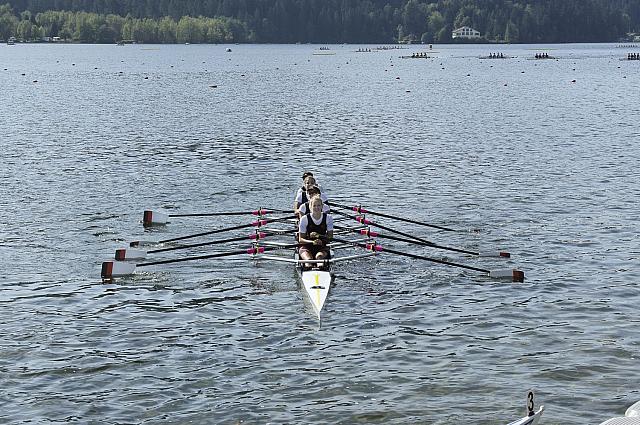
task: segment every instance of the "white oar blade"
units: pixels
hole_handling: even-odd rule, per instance
[[[479,252],[479,256],[482,257],[495,257],[510,258],[510,253],[503,251],[485,250],[483,250]]]
[[[524,282],[524,272],[520,270],[514,269],[500,269],[498,270],[494,270],[489,272],[489,277],[499,279],[507,279],[513,282]]]
[[[115,253],[115,261],[139,260],[145,259],[148,253],[144,250],[134,249],[117,249]]]
[[[116,277],[121,277],[130,275],[134,273],[136,266],[134,263],[130,263],[117,261],[107,261],[102,263],[101,277],[104,279],[108,279]]]
[[[145,210],[143,216],[143,225],[145,226],[162,225],[167,223],[169,216],[166,214],[149,210]]]

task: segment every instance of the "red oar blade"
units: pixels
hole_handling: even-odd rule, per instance
[[[168,214],[146,210],[143,214],[143,226],[147,227],[155,225],[163,225],[167,223],[169,218]]]
[[[147,251],[138,249],[134,249],[128,248],[130,249],[117,249],[115,253],[115,261],[139,260],[145,259],[147,255]]]
[[[117,261],[107,261],[102,263],[101,276],[103,279],[107,279],[131,275],[134,273],[136,266],[134,263],[130,263]]]
[[[513,282],[524,282],[524,272],[520,270],[516,269],[500,269],[494,270],[489,272],[489,277],[500,279],[507,279]]]

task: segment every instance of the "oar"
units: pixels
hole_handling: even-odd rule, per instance
[[[380,245],[373,243],[368,243],[366,244],[333,238],[334,241],[350,244],[364,248],[370,251],[379,252],[386,252],[415,259],[418,259],[432,262],[476,271],[484,273],[490,277],[495,278],[509,278],[514,282],[524,282],[524,272],[516,269],[509,269],[489,270],[438,259],[428,257],[399,251],[387,248],[384,248]]]
[[[292,229],[294,230],[270,231],[259,232],[257,229],[255,233],[244,236],[237,237],[194,244],[190,244],[164,248],[161,248],[147,251],[142,249],[117,249],[115,252],[115,260],[119,261],[134,260],[141,260],[146,258],[147,254],[151,254],[199,247],[221,244],[231,242],[241,241],[249,239],[251,240],[258,241],[272,235],[280,235],[294,233],[298,230],[296,229]]]
[[[393,240],[417,245],[426,246],[434,248],[473,255],[481,257],[495,257],[510,258],[510,253],[503,251],[482,251],[478,252],[452,247],[443,246],[432,242],[426,243],[419,241],[381,234],[368,229],[350,230],[356,232],[371,238],[380,238]]]
[[[228,252],[212,254],[157,261],[136,264],[132,262],[108,261],[102,263],[101,276],[104,279],[109,279],[115,277],[120,277],[133,274],[137,267],[142,267],[156,265],[182,262],[225,257],[245,254],[254,255],[268,251],[279,249],[290,248],[297,246],[299,244],[293,244],[282,247],[253,247],[246,249]]]
[[[144,227],[161,224],[166,224],[169,218],[176,217],[202,217],[225,216],[253,215],[258,216],[262,216],[267,214],[280,213],[288,213],[290,210],[283,210],[265,209],[261,208],[257,210],[245,211],[219,212],[209,213],[196,213],[174,214],[168,214],[149,210],[145,210],[143,214],[143,223]]]
[[[337,214],[354,219],[355,220],[362,224],[377,227],[399,235],[404,236],[429,245],[433,243],[425,239],[405,233],[389,227],[375,223],[363,217],[354,216],[340,211],[333,211]]]
[[[161,241],[155,242],[155,244],[159,244],[166,243],[198,237],[230,231],[237,230],[250,227],[260,227],[265,225],[269,223],[287,220],[297,217],[294,215],[287,216],[278,218],[257,220],[248,224],[239,225],[205,232],[163,240]],[[134,241],[130,243],[130,247],[136,247],[141,246],[146,244],[142,241]]]
[[[443,226],[435,225],[423,222],[392,215],[365,209],[360,206],[354,206],[352,207],[332,201],[327,201],[326,203],[331,206],[352,210],[360,214],[368,214],[382,217],[410,223],[438,229],[448,231],[457,231],[457,230]]]
[[[160,253],[165,252],[200,247],[226,243],[230,242],[243,241],[248,239],[258,241],[268,236],[268,233],[256,231],[256,232],[249,235],[200,243],[183,245],[156,249],[147,251],[140,249],[117,249],[115,252],[115,260],[119,261],[134,260],[141,260],[146,258],[148,254]]]

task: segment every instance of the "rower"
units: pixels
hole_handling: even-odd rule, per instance
[[[308,198],[310,200],[314,197],[322,195],[320,190],[317,186],[313,186],[306,190],[306,194]],[[299,206],[298,210],[299,216],[306,215],[309,210],[309,201],[307,201]],[[322,212],[327,214],[330,210],[330,207],[323,202],[323,207]]]
[[[311,177],[315,179],[315,177],[312,172],[308,171],[306,171],[302,174],[303,186],[304,189],[304,181],[308,178],[306,177]],[[315,185],[318,186],[322,191],[322,188],[320,184],[316,181]]]
[[[322,191],[317,184],[316,179],[312,176],[307,176],[304,180],[304,185],[296,191],[296,196],[294,202],[294,213],[299,214],[299,206],[309,201],[309,197],[307,194],[308,189],[314,186],[318,187],[321,191],[320,196],[323,202],[327,202],[328,198]]]
[[[330,214],[323,212],[323,203],[320,196],[314,196],[309,202],[310,212],[302,216],[299,223],[299,236],[298,241],[301,245],[299,249],[299,256],[301,260],[321,260],[329,258],[329,249],[328,244],[333,236],[333,220]],[[308,263],[312,267],[318,267],[317,263]]]

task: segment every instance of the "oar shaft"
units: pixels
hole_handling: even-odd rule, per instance
[[[284,217],[271,219],[265,219],[256,221],[251,223],[225,228],[208,231],[195,234],[163,240],[157,243],[166,243],[198,237],[203,236],[209,235],[251,227],[259,227],[270,223],[297,217],[294,215]]]
[[[345,243],[347,243],[364,248],[371,251],[386,252],[410,258],[423,260],[446,265],[467,269],[485,273],[490,273],[490,270],[475,267],[433,258],[428,257],[420,255],[397,251],[392,249],[384,248],[380,245],[370,244],[365,244],[338,239],[334,238],[334,241]]]
[[[443,260],[436,259],[424,256],[398,251],[380,246],[381,245],[377,245],[373,247],[377,251],[393,253],[394,254],[411,258],[424,260],[436,263],[457,267],[481,272],[489,274],[490,270],[475,267],[447,261]]]
[[[157,249],[148,251],[148,253],[158,253],[191,248],[207,246],[225,243],[231,242],[242,241],[249,239],[255,240],[259,240],[267,236],[267,234],[263,232],[257,232],[248,236],[244,236],[224,239],[220,240],[213,241],[194,244],[183,245],[179,246]]]
[[[427,245],[432,245],[432,242],[422,238],[405,233],[400,231],[371,221],[362,217],[358,217],[338,211],[335,213],[354,219],[362,224],[369,225],[397,234],[419,241]]]
[[[291,244],[290,246],[282,247],[254,247],[247,249],[228,252],[204,255],[187,257],[175,259],[164,260],[142,263],[135,265],[138,267],[174,263],[189,261],[208,259],[218,258],[239,255],[245,254],[252,255],[278,249],[288,248],[297,246],[297,244]]]
[[[157,242],[160,243],[167,243],[182,240],[203,236],[210,235],[227,231],[237,230],[253,226],[257,226],[259,224],[253,224],[258,222],[253,223],[235,226],[227,228],[213,230],[185,236],[168,239]]]
[[[373,238],[380,238],[398,241],[417,245],[426,246],[433,248],[474,255],[479,256],[481,253],[453,247],[442,246],[438,244],[432,243],[425,243],[420,241],[416,241],[409,239],[397,237],[389,235],[384,235],[376,232],[372,232],[368,230],[359,230],[360,234]]]
[[[419,225],[427,227],[435,228],[440,230],[449,231],[457,231],[454,229],[437,225],[435,225],[418,221],[401,217],[365,209],[360,206],[354,206],[352,207],[332,201],[328,201],[327,204],[329,205],[351,210],[357,212],[357,213],[368,214],[396,220]]]
[[[252,215],[260,216],[262,215],[278,213],[288,213],[290,210],[280,210],[262,209],[257,210],[247,211],[226,212],[204,213],[196,213],[174,214],[169,214],[168,217],[201,217],[224,216],[229,216]]]

